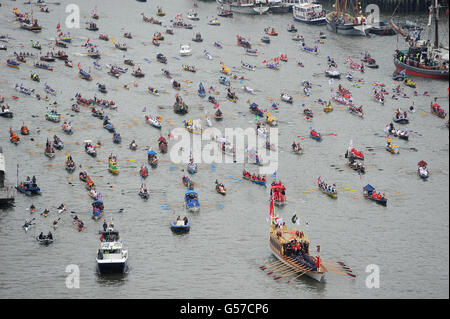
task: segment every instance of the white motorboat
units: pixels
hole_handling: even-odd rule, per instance
[[[101,247],[98,253],[96,258],[98,271],[100,274],[117,273],[125,273],[127,269],[128,251],[123,249],[123,244],[119,239],[119,231],[109,228],[105,231],[100,231],[102,238],[103,242],[101,243]]]
[[[221,6],[225,5],[223,4],[229,5],[230,9],[230,11],[238,13],[247,14],[260,15],[264,14],[268,12],[270,8],[266,0],[250,0],[238,2],[227,3],[226,1],[222,0],[216,0],[217,3]]]
[[[147,119],[148,123],[157,128],[160,129],[162,125],[161,124],[162,117],[159,116],[157,117],[150,115],[151,116],[146,116],[146,121]]]
[[[190,9],[186,17],[191,20],[198,21],[200,19],[198,14],[195,10],[191,9]]]
[[[340,78],[340,73],[337,69],[333,68],[328,68],[325,72],[326,77],[333,78],[341,79]]]
[[[326,25],[326,19],[325,12],[323,9],[321,4],[314,3],[312,0],[300,0],[298,4],[294,4],[293,9],[293,18],[298,21],[308,24],[317,25]]]
[[[187,44],[183,44],[185,45],[180,45],[180,55],[183,56],[190,56],[192,53],[191,47]]]

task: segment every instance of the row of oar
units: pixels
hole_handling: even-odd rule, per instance
[[[313,270],[311,268],[307,268],[298,264],[292,258],[288,257],[284,257],[286,263],[278,260],[276,261],[260,267],[260,269],[264,271],[268,270],[267,275],[272,275],[273,279],[277,280],[295,275],[297,275],[293,279],[291,278],[288,282],[288,284],[291,280],[295,280],[308,273]]]
[[[267,274],[273,276],[274,280],[277,280],[288,277],[292,277],[291,278],[288,283],[299,278],[305,274],[306,274],[314,270],[306,266],[303,266],[297,263],[293,258],[284,256],[285,262],[278,260],[263,266],[260,266],[260,269],[264,271],[268,270]],[[356,276],[348,266],[344,263],[340,261],[336,262],[330,261],[322,261],[320,264],[326,268],[326,272],[330,272],[347,275],[351,277],[355,278]],[[296,275],[293,279],[292,275]]]

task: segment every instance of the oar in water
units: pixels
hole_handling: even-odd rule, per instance
[[[305,271],[303,272],[294,278],[289,280],[288,283],[289,283],[293,280],[295,280],[307,273],[310,271]]]
[[[260,269],[265,270],[265,269],[274,265],[278,265],[282,262],[278,260],[277,260],[273,262],[259,267]]]

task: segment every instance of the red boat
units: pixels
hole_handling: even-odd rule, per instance
[[[140,175],[142,178],[146,178],[148,175],[148,168],[144,165],[142,165],[140,171]]]
[[[356,158],[357,159],[364,160],[364,156],[362,152],[358,151],[354,148],[353,148],[345,155],[350,155]]]
[[[285,191],[286,193],[286,187],[282,184],[281,180],[280,182],[273,182],[271,186],[271,195],[273,195],[274,204],[277,205],[283,205],[285,204],[287,199],[286,198]]]

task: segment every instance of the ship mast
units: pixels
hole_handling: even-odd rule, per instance
[[[439,38],[438,31],[439,9],[438,0],[433,0],[432,4],[432,8],[434,17],[434,47],[437,48],[439,47]]]

